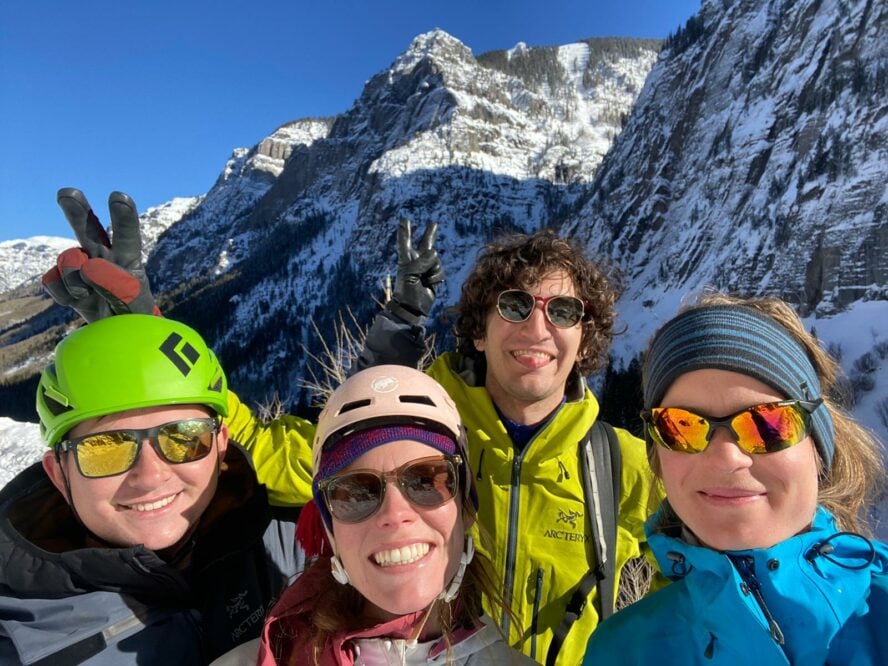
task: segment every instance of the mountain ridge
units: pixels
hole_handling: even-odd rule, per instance
[[[440,224],[437,245],[448,274],[432,313],[441,345],[448,344],[447,324],[438,318],[454,300],[479,246],[503,232],[530,232],[547,225],[579,239],[593,254],[623,269],[627,290],[618,307],[628,332],[614,344],[615,369],[627,368],[655,328],[692,293],[708,286],[781,295],[794,302],[819,330],[863,300],[885,302],[885,146],[884,57],[877,48],[886,10],[872,3],[805,0],[795,3],[709,2],[661,46],[649,40],[584,40],[552,48],[517,46],[476,56],[459,40],[438,30],[418,36],[392,64],[369,79],[351,107],[331,118],[287,122],[252,149],[236,149],[203,201],[160,236],[146,266],[164,312],[196,326],[217,350],[241,396],[254,402],[278,394],[288,406],[303,404],[309,394],[302,384],[321,336],[333,335],[339,313],[351,311],[359,322],[368,322],[381,295],[379,283],[396,269],[395,230],[400,217],[409,217],[417,230],[434,220]],[[862,144],[832,165],[812,129],[821,126]],[[816,40],[827,33],[830,48]]]

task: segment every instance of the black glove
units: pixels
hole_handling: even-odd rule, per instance
[[[401,219],[397,234],[398,250],[398,271],[391,301],[386,305],[385,309],[411,325],[419,325],[429,313],[434,302],[437,287],[444,279],[444,271],[439,257],[433,246],[437,230],[437,223],[431,222],[427,225],[417,249],[413,249],[411,242],[411,224],[409,220]]]
[[[73,188],[64,188],[58,191],[57,200],[81,245],[62,252],[57,259],[57,265],[45,273],[42,279],[43,286],[52,298],[61,305],[73,308],[88,322],[123,313],[161,314],[154,301],[141,259],[141,240],[137,209],[132,199],[124,193],[112,192],[109,199],[113,244],[81,191]]]

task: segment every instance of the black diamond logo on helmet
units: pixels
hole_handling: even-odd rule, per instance
[[[200,356],[199,352],[188,342],[181,344],[183,340],[182,336],[176,333],[171,333],[165,340],[159,349],[179,370],[184,376],[188,375]]]

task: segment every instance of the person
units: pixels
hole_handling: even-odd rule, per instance
[[[580,445],[598,418],[599,404],[582,378],[606,366],[616,316],[614,306],[619,294],[617,283],[578,246],[546,229],[529,235],[515,234],[485,245],[465,281],[455,311],[456,351],[440,355],[427,372],[442,384],[454,400],[467,427],[469,457],[480,499],[479,523],[491,534],[494,546],[488,551],[516,620],[503,613],[501,623],[510,630],[510,642],[541,663],[574,664],[581,661],[588,638],[597,625],[602,608],[614,600],[601,600],[596,586],[587,591],[582,585],[588,571],[597,571],[602,557],[596,550],[590,520],[598,507],[589,504],[583,483],[585,459]],[[642,442],[623,429],[615,429],[621,458],[614,570],[618,584],[625,566],[646,552],[643,524],[649,510],[651,482]],[[416,279],[412,290],[401,289],[415,305],[404,316],[401,304],[388,307],[373,321],[360,362],[363,367],[384,361],[414,364],[423,352],[421,317],[428,314],[434,291]],[[402,241],[399,253],[402,267],[421,256]],[[564,616],[577,617],[564,635]],[[430,245],[424,236],[421,249]]]
[[[612,503],[617,514],[613,535],[602,537],[595,531],[607,493],[586,493],[587,450],[594,449],[589,435],[598,420],[599,404],[582,377],[604,367],[614,330],[617,283],[577,245],[545,230],[529,235],[515,235],[486,245],[466,281],[457,308],[458,351],[444,354],[427,370],[452,396],[468,429],[468,452],[480,499],[478,523],[490,533],[492,546],[483,552],[492,560],[512,614],[502,612],[499,619],[511,642],[540,663],[575,664],[582,659],[585,646],[601,615],[612,610],[617,594],[587,583],[606,579],[616,591],[628,565],[647,553],[643,525],[649,511],[651,483],[643,442],[621,429],[614,429],[616,469]],[[59,191],[59,201],[82,246],[60,254],[58,265],[46,274],[42,283],[57,302],[73,307],[86,318],[136,310],[151,312],[154,306],[139,258],[130,250],[138,233],[138,218],[131,200],[113,192],[110,199],[114,246],[105,235],[81,192],[67,188]],[[392,299],[373,321],[357,367],[392,364],[416,367],[425,352],[423,327],[444,274],[434,244],[436,225],[430,223],[417,247],[412,247],[410,223],[403,219],[398,232],[398,270]],[[291,416],[263,425],[241,403],[231,406],[238,419],[231,429],[253,458],[258,477],[268,488],[272,504],[303,504],[310,496],[307,475],[311,425]]]
[[[313,447],[313,499],[318,520],[323,529],[304,529],[300,520],[300,534],[323,533],[327,547],[285,592],[271,611],[263,630],[258,664],[265,665],[424,663],[460,665],[532,664],[531,660],[508,646],[494,624],[482,613],[481,596],[498,599],[486,559],[473,551],[473,538],[468,532],[478,504],[465,451],[465,432],[454,404],[442,387],[422,372],[407,367],[382,365],[354,374],[334,392],[320,415]],[[307,541],[306,550],[313,553],[322,550]]]
[[[651,466],[664,485],[667,499],[646,524],[649,543],[672,584],[614,615],[595,632],[588,644],[584,664],[888,664],[888,545],[868,539],[867,510],[885,469],[876,440],[837,406],[833,397],[838,369],[788,304],[773,298],[746,299],[711,293],[667,323],[654,336],[643,363],[644,422]]]
[[[57,304],[75,310],[85,322],[93,322],[120,314],[145,314],[162,316],[151,292],[149,281],[142,263],[142,242],[136,204],[126,193],[114,191],[108,197],[111,235],[107,233],[81,190],[67,187],[58,191],[57,200],[79,243],[78,247],[69,248],[58,255],[56,262],[42,277],[43,288]],[[297,416],[284,414],[268,423],[262,422],[246,404],[229,388],[226,414],[223,419],[231,438],[246,450],[257,444],[286,454],[254,461],[257,478],[265,485],[269,503],[283,509],[304,506],[311,498],[311,444],[315,430],[314,424]]]
[[[36,400],[42,434],[49,449],[40,462],[23,471],[0,491],[0,664],[205,664],[238,644],[258,636],[267,609],[293,575],[303,568],[302,552],[295,546],[295,516],[273,512],[244,451],[231,440],[223,418],[228,412],[227,381],[217,358],[195,331],[184,324],[156,316],[129,314],[94,321],[68,334],[56,347],[54,359],[41,373]]]

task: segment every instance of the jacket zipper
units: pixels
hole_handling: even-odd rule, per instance
[[[506,557],[504,587],[504,601],[507,608],[512,606],[518,531],[517,526],[519,507],[520,473],[523,459],[541,433],[549,425],[547,422],[526,444],[513,460],[510,487],[510,497],[508,519],[508,536],[506,548]],[[504,610],[501,617],[501,625],[504,635],[510,636],[510,618]],[[554,420],[563,408],[563,403],[550,418],[550,423]],[[514,452],[514,444],[509,437],[509,442]]]
[[[542,568],[538,568],[536,574],[535,593],[534,598],[532,618],[530,629],[531,639],[530,658],[537,660],[536,648],[538,629],[538,618],[543,587],[544,573]]]
[[[754,559],[749,556],[728,556],[740,574],[762,611],[768,623],[772,639],[780,646],[784,645],[784,636],[782,631],[768,608],[761,591],[761,585],[756,577],[754,567]]]
[[[709,631],[710,640],[704,652],[704,657],[711,660],[714,655],[715,646],[717,638],[716,635]]]
[[[506,557],[504,587],[504,600],[507,608],[512,605],[518,530],[516,528],[519,508],[520,472],[524,453],[528,450],[530,442],[524,450],[513,458],[510,485],[510,497],[508,519],[508,536],[506,548]],[[510,619],[505,610],[502,615],[502,625],[505,635],[509,635]]]

